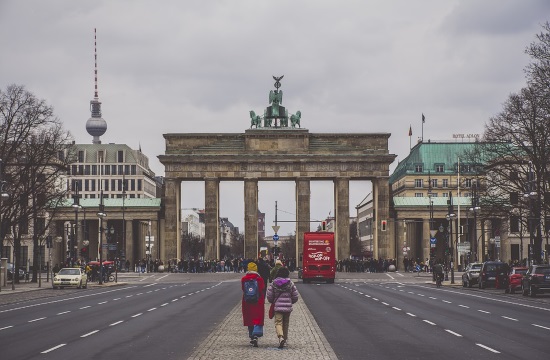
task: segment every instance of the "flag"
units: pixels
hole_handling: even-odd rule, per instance
[[[409,136],[412,136],[412,126],[410,126],[409,132]]]
[[[423,113],[422,114],[422,123],[425,123],[425,117]]]

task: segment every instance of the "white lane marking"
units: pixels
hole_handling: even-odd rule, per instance
[[[490,314],[490,312],[482,310],[477,310],[478,312],[487,313],[485,314]]]
[[[29,322],[29,323],[38,321],[46,319],[46,317],[43,317],[39,318],[27,321]]]
[[[48,353],[52,351],[62,347],[66,345],[67,344],[60,344],[56,346],[42,352],[40,353],[44,354]]]
[[[427,320],[422,320],[425,322],[431,325],[436,325],[436,324],[432,322]]]
[[[401,309],[396,307],[391,307],[394,309],[398,311],[401,311]]]
[[[179,298],[185,298],[187,296],[185,295],[184,295]]]
[[[121,299],[122,298],[114,298],[113,301],[117,301]]]
[[[442,302],[446,303],[450,303],[449,304],[453,302],[445,300],[442,300]]]
[[[404,290],[402,289],[398,290],[401,292],[404,292]]]
[[[78,309],[82,309],[80,310],[85,309],[92,307],[90,306],[85,306]]]
[[[424,297],[426,295],[420,294],[416,294],[419,296]]]
[[[383,304],[387,306],[389,306],[389,304],[385,302],[380,302]]]
[[[84,338],[94,334],[98,332],[99,332],[99,330],[96,330],[92,331],[86,334],[79,336],[82,338]]]
[[[142,315],[144,313],[139,313],[131,316],[133,317],[131,318],[134,318]]]
[[[109,301],[102,301],[104,302],[99,302],[98,305],[101,305],[106,303]]]
[[[133,295],[127,295],[126,298],[129,298],[135,296]]]
[[[548,330],[550,330],[550,328],[548,327],[543,326],[535,324],[531,324],[534,326]]]
[[[409,291],[408,293],[410,294],[414,294],[414,292]]]
[[[147,312],[153,311],[157,309],[155,306],[154,308],[152,308],[146,311],[149,311]]]
[[[448,329],[445,329],[445,331],[447,331],[449,333],[458,337],[462,337],[463,336],[455,332]]]
[[[378,301],[380,301],[376,298],[372,298],[373,300]]]
[[[388,273],[385,274],[393,280],[394,279],[395,279],[393,276]]]
[[[494,353],[500,353],[500,352],[496,350],[482,344],[476,343],[476,345],[490,351]]]
[[[408,315],[412,317],[416,317],[417,316],[411,313],[405,313]]]
[[[115,326],[119,324],[124,322],[125,321],[122,320],[118,321],[109,325],[110,326]]]
[[[513,318],[505,316],[502,316],[502,318],[514,321],[518,321],[518,319]]]
[[[137,293],[136,296],[142,295],[144,293]]]
[[[365,293],[365,297],[371,298],[371,296],[366,294]]]
[[[137,286],[129,286],[123,288],[103,291],[99,292],[89,293],[85,295],[81,295],[60,299],[33,304],[4,310],[0,310],[0,313],[10,312],[20,310],[46,305],[64,302],[71,300],[86,298],[94,296],[103,295],[112,292],[125,290],[130,289]]]
[[[363,295],[363,293],[361,292],[358,293],[361,295]]]
[[[163,307],[169,304],[170,303],[164,303],[160,306]]]
[[[458,305],[459,307],[468,308],[469,308],[469,306],[463,305]]]
[[[72,312],[70,311],[63,311],[65,312],[61,312],[55,315],[61,315],[66,314]]]
[[[431,297],[431,295],[429,298],[434,300],[438,300],[437,299],[436,297]]]
[[[179,299],[173,299],[172,302],[174,302],[178,300]]]
[[[14,327],[11,325],[9,326],[7,326],[0,328],[0,332],[2,330],[8,329]]]
[[[190,293],[186,295],[191,296],[194,295],[192,294],[194,293]]]

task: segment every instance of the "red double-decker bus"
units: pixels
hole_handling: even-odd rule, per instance
[[[336,270],[335,247],[335,240],[333,232],[306,232],[304,235],[302,259],[302,278],[304,283],[308,283],[312,280],[320,280],[329,283],[334,283]]]

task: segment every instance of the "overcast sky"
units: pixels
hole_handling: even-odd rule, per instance
[[[390,152],[398,156],[392,168],[408,154],[410,141],[414,144],[421,135],[421,114],[425,115],[424,140],[453,140],[453,133],[482,134],[485,121],[500,111],[507,96],[525,85],[523,69],[530,59],[523,51],[550,17],[550,0],[382,0],[334,1],[312,0],[246,1],[208,0],[186,1],[106,0],[86,1],[0,0],[0,88],[13,83],[24,85],[39,98],[46,99],[78,143],[91,143],[92,137],[86,132],[85,123],[90,116],[89,103],[94,94],[94,28],[97,28],[99,95],[108,130],[101,138],[103,143],[123,143],[137,149],[140,145],[156,175],[165,175],[157,156],[164,153],[163,133],[242,132],[250,126],[249,110],[261,113],[268,104],[268,93],[273,87],[272,75],[282,76],[283,104],[292,113],[301,110],[301,125],[313,133],[354,132],[391,132]],[[260,183],[260,210],[266,213],[267,234],[274,219],[276,200],[280,211],[277,220],[293,220],[295,209],[293,183]],[[221,183],[221,214],[243,230],[243,183]],[[312,219],[321,219],[333,213],[332,186],[329,182],[312,183]],[[182,207],[204,207],[203,184],[195,183],[183,189]],[[351,182],[351,211],[370,192],[370,182]],[[282,222],[281,234],[293,233],[295,224]],[[409,138],[409,125],[414,135]]]

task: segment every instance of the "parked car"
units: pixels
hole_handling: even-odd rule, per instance
[[[14,271],[14,267],[13,263],[8,263],[7,266],[7,278],[8,280],[12,280]],[[19,280],[23,280],[27,278],[27,273],[25,269],[20,267],[18,270],[19,275],[18,276]]]
[[[471,263],[469,264],[468,264],[462,276],[462,281],[463,287],[471,287],[476,284],[478,283],[479,276],[482,265],[482,263]]]
[[[498,261],[487,261],[482,264],[480,272],[478,284],[479,288],[482,289],[489,287],[502,288],[506,282],[506,276],[509,272],[509,265],[506,263]]]
[[[540,293],[546,292],[550,292],[550,265],[531,265],[522,279],[522,294],[525,296],[529,295],[533,297]]]
[[[87,288],[87,276],[85,272],[82,268],[61,268],[58,273],[54,276],[52,284],[53,289],[56,289],[58,287],[61,289],[67,286],[73,286],[79,288]]]
[[[509,293],[514,294],[516,289],[521,289],[522,278],[528,269],[527,267],[515,266],[517,267],[512,267],[508,275],[506,282],[505,289],[505,293]]]

